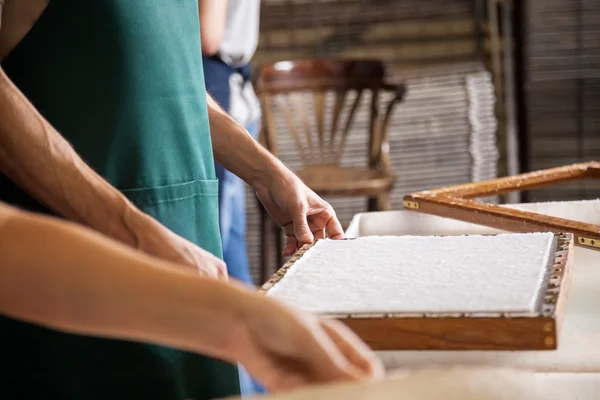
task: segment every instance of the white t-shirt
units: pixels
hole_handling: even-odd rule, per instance
[[[228,0],[228,6],[226,24],[224,35],[218,53],[220,58],[229,65],[236,67],[247,65],[252,58],[257,48],[259,37],[260,13],[260,0]]]
[[[218,53],[221,60],[233,67],[239,67],[247,65],[255,54],[259,39],[260,15],[260,0],[228,0],[228,6],[225,32]],[[260,104],[250,82],[245,82],[241,74],[235,73],[230,76],[230,105],[229,114],[239,123],[244,126],[261,118]]]

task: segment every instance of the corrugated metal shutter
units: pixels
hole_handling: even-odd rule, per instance
[[[580,162],[600,159],[600,2],[596,0],[529,0],[526,7],[525,54],[526,102],[525,106],[529,136],[530,169],[534,170]],[[600,182],[595,180],[570,183],[532,191],[529,196],[531,201],[570,200],[600,197]]]

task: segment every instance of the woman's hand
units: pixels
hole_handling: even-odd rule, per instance
[[[253,376],[271,390],[290,389],[307,384],[378,377],[382,375],[382,366],[366,345],[344,326],[334,321],[320,320],[315,316],[297,311],[271,298],[257,293],[240,283],[207,279],[178,271],[176,265],[151,257],[79,225],[54,218],[10,209],[0,204],[0,274],[0,314],[71,333],[158,344],[207,355],[234,363],[241,362]]]
[[[295,175],[288,170],[281,169],[275,173],[273,178],[265,181],[269,182],[255,188],[258,197],[268,212],[275,221],[282,226],[286,236],[286,246],[284,250],[284,255],[288,256],[292,254],[303,245],[318,239],[322,239],[326,236],[332,239],[340,239],[344,237],[343,229],[331,205],[322,199],[310,189]]]
[[[271,299],[265,297],[254,302],[249,308],[239,333],[236,334],[234,356],[247,368],[250,373],[271,391],[287,390],[310,384],[377,378],[383,377],[383,367],[372,351],[352,332],[344,325],[337,321],[320,319],[315,316],[297,311]]]

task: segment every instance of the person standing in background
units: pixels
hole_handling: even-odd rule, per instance
[[[260,0],[199,0],[199,14],[201,30],[201,41],[206,89],[221,106],[226,111],[256,139],[259,132],[261,112],[259,102],[251,83],[249,63],[256,50],[259,37]],[[246,211],[244,182],[234,174],[227,170],[219,163],[215,163],[215,169],[219,184],[219,218],[224,260],[227,266],[229,276],[248,284],[252,284],[246,242]],[[241,393],[247,395],[264,393],[264,389],[250,378],[243,367],[239,369]]]
[[[219,104],[226,111],[256,139],[259,131],[261,113],[260,104],[251,84],[249,63],[256,51],[259,35],[260,0],[199,0],[199,7],[204,74],[207,90]],[[249,284],[251,280],[249,264],[246,247],[246,216],[244,190],[244,182],[239,178],[219,164],[215,162],[216,172],[219,182],[219,198],[220,228],[223,246],[224,259],[230,276]]]

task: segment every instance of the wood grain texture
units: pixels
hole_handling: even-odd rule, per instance
[[[600,162],[593,161],[523,174],[514,176],[414,193],[404,196],[404,203],[406,209],[459,220],[512,232],[568,232],[574,234],[576,245],[600,251],[600,226],[561,218],[507,208],[499,205],[477,202],[473,199],[515,191],[537,188],[570,181],[600,177]]]
[[[257,91],[259,95],[265,92],[273,94],[278,93],[286,93],[304,90],[312,90],[316,91],[329,90],[370,89],[374,87],[383,86],[386,75],[384,64],[377,60],[347,60],[325,59],[298,59],[296,60],[282,61],[261,65],[257,70],[256,81]]]
[[[376,319],[370,318],[340,319],[374,350],[379,351],[422,350],[550,350],[556,349],[555,324],[554,319],[550,317],[490,318],[470,318],[466,317],[446,318],[401,317]],[[546,333],[545,328],[551,332]]]
[[[551,259],[545,284],[540,293],[540,298],[536,312],[528,314],[504,313],[479,313],[475,314],[453,313],[433,313],[349,314],[323,314],[322,317],[336,319],[344,323],[351,329],[374,350],[522,350],[555,350],[559,343],[559,334],[567,302],[573,266],[573,234],[557,234],[554,255]],[[313,247],[315,243],[304,246],[258,290],[265,295],[286,275],[287,271]]]

